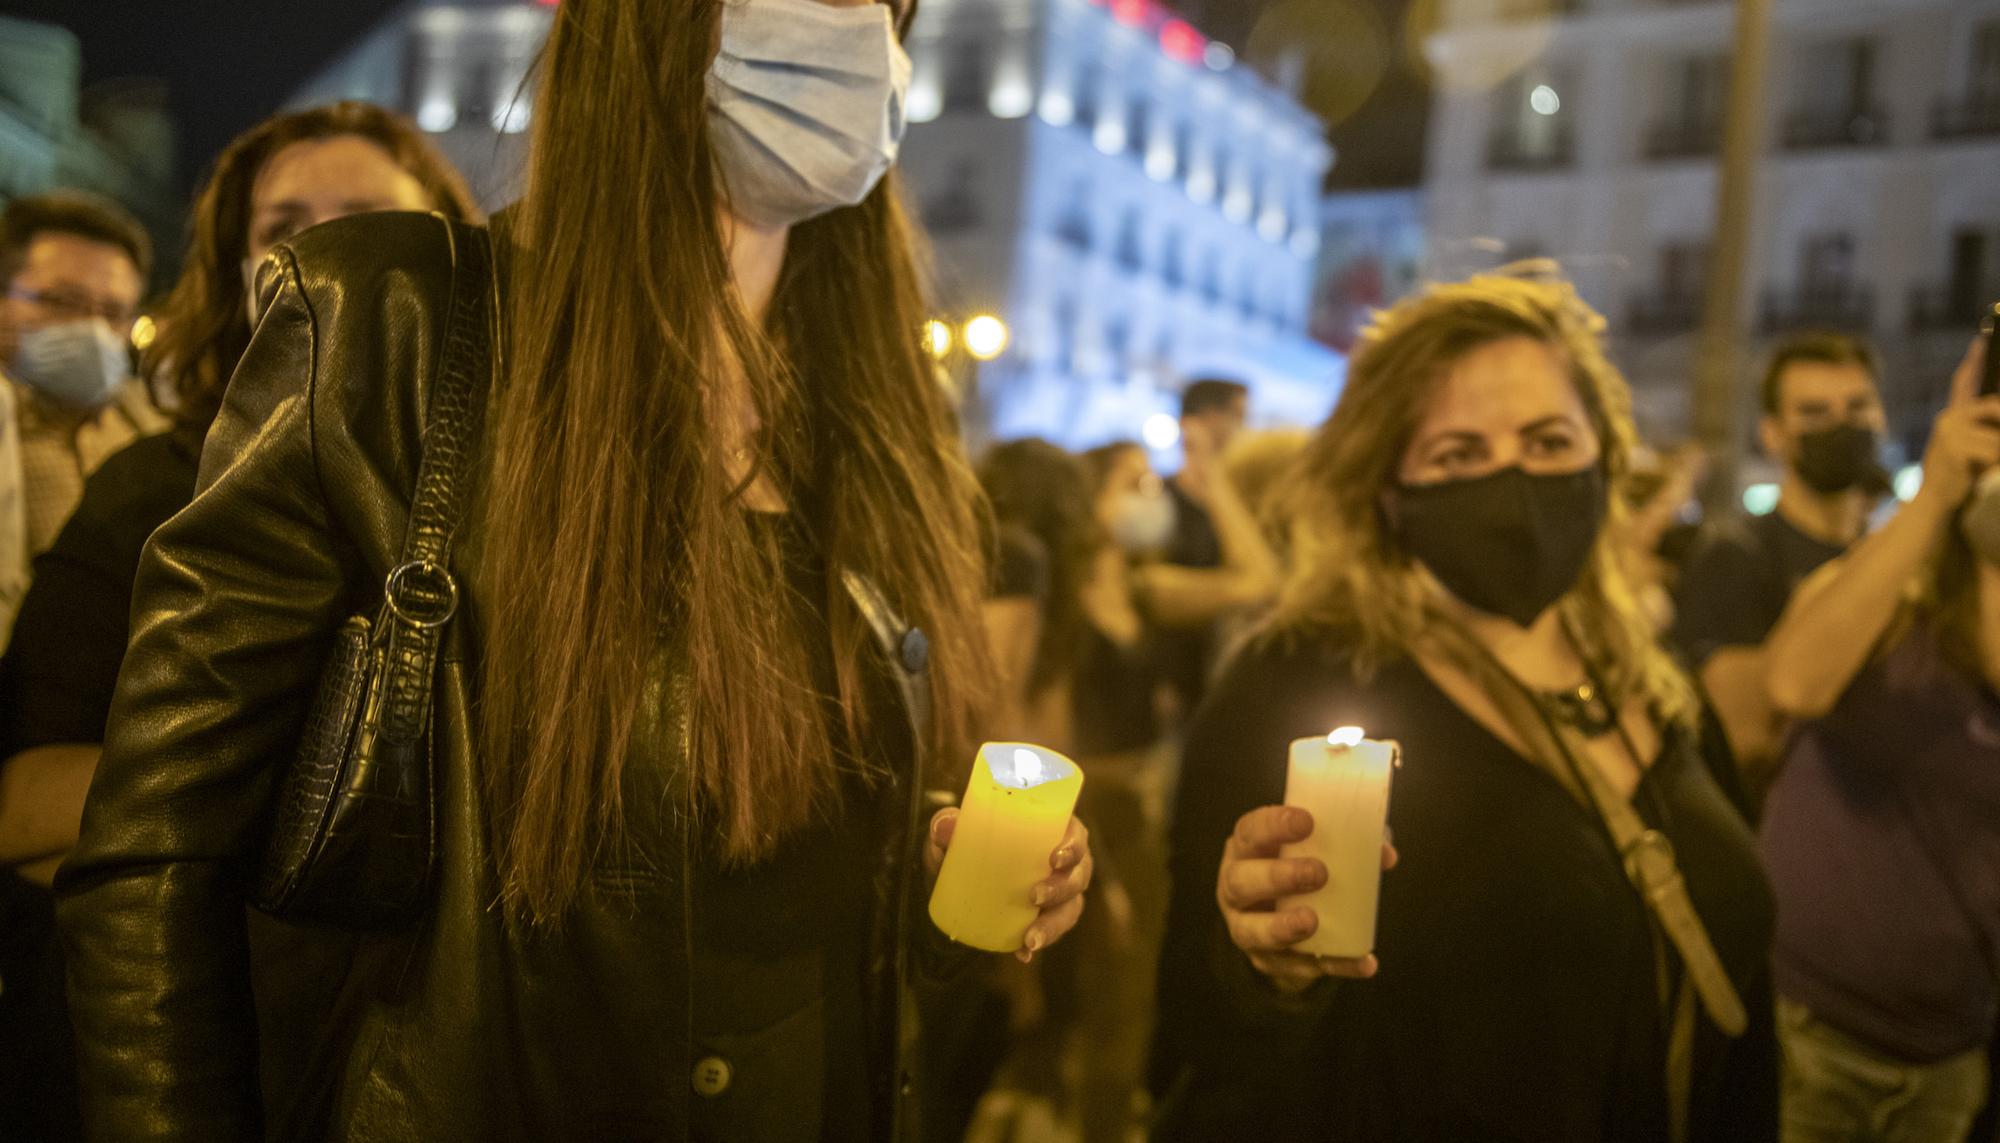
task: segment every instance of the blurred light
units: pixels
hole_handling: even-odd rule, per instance
[[[1242,223],[1249,221],[1254,209],[1253,195],[1247,186],[1239,184],[1228,192],[1223,205],[1223,213],[1231,222]]]
[[[1259,235],[1270,242],[1282,242],[1287,230],[1287,220],[1283,208],[1273,207],[1267,209],[1260,218],[1257,226]]]
[[[1093,132],[1093,142],[1099,151],[1107,155],[1115,155],[1123,151],[1127,142],[1127,131],[1125,125],[1118,116],[1112,115],[1101,119],[1096,125]]]
[[[1742,493],[1742,503],[1745,511],[1754,516],[1768,515],[1775,509],[1779,498],[1779,486],[1774,483],[1758,483],[1747,486]]]
[[[1306,228],[1302,228],[1293,235],[1290,243],[1292,254],[1301,259],[1312,258],[1318,251],[1321,241],[1317,232]]]
[[[1145,162],[1145,171],[1148,176],[1158,182],[1167,182],[1173,178],[1176,167],[1176,159],[1173,146],[1170,142],[1156,141],[1148,150]]]
[[[458,122],[458,111],[449,98],[433,97],[424,101],[417,112],[416,119],[418,124],[424,131],[432,133],[441,133],[451,130]]]
[[[964,344],[971,355],[981,361],[993,360],[1006,350],[1010,335],[1007,325],[998,317],[988,314],[982,314],[971,319],[964,325],[963,334]]]
[[[1169,413],[1159,412],[1148,417],[1143,424],[1141,435],[1148,447],[1157,451],[1168,450],[1180,442],[1181,432],[1178,420]]]
[[[1228,45],[1220,42],[1210,42],[1204,50],[1203,59],[1207,67],[1213,70],[1220,71],[1226,70],[1234,64],[1235,54]]]
[[[923,345],[927,352],[936,359],[943,359],[951,352],[955,340],[951,326],[943,321],[933,319],[924,324],[922,333]]]
[[[530,110],[524,99],[508,97],[503,105],[496,107],[493,116],[493,124],[496,130],[508,134],[517,134],[527,130],[530,118]]]
[[[1075,119],[1075,102],[1068,92],[1052,88],[1042,94],[1039,109],[1040,117],[1047,123],[1053,126],[1062,127],[1070,125]]]
[[[158,333],[157,323],[151,315],[141,315],[135,321],[130,332],[130,343],[134,349],[143,352],[152,344]]]
[[[1146,22],[1149,8],[1148,0],[1112,0],[1112,15],[1119,23],[1133,27],[1141,26]]]
[[[1910,464],[1897,471],[1893,479],[1894,492],[1898,500],[1906,503],[1914,499],[1921,487],[1923,478],[1923,472],[1921,464]]]
[[[988,110],[994,117],[1002,119],[1015,119],[1025,117],[1034,107],[1034,97],[1031,85],[1025,76],[1017,73],[998,79],[989,93],[987,102]]]
[[[905,112],[907,121],[914,123],[926,123],[936,120],[942,112],[943,104],[941,87],[937,67],[929,66],[927,61],[918,66],[906,102]]]
[[[1328,737],[1328,743],[1333,746],[1350,748],[1356,746],[1365,739],[1366,733],[1362,728],[1353,726],[1345,726],[1332,731]]]
[[[1205,58],[1206,39],[1192,26],[1182,19],[1170,19],[1161,29],[1160,40],[1163,51],[1168,57],[1184,63],[1199,63]]]
[[[1530,92],[1529,101],[1531,109],[1538,114],[1545,116],[1553,116],[1559,112],[1561,105],[1560,98],[1553,88],[1547,85],[1539,85]]]
[[[1188,182],[1187,192],[1192,199],[1198,203],[1207,203],[1213,200],[1217,189],[1217,181],[1213,168],[1204,163],[1196,166],[1190,175]]]

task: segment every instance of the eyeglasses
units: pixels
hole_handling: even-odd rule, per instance
[[[114,302],[98,302],[79,292],[64,290],[43,291],[17,287],[9,290],[6,296],[37,305],[58,320],[86,320],[93,317],[101,317],[118,332],[129,332],[137,316],[133,307]]]

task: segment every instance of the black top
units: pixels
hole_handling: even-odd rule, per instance
[[[1699,666],[1723,646],[1757,646],[1767,638],[1799,582],[1846,549],[1806,535],[1776,511],[1761,516],[1733,517],[1719,522],[1698,540],[1682,571],[1676,603],[1675,642],[1691,664]]]
[[[1216,656],[1218,637],[1214,624],[1193,627],[1163,628],[1157,634],[1153,650],[1165,681],[1179,699],[1183,711],[1192,712],[1202,700]],[[1175,527],[1162,559],[1170,565],[1211,570],[1223,566],[1223,553],[1219,536],[1209,511],[1183,491],[1176,479],[1165,482],[1175,507]]]
[[[775,855],[746,868],[721,861],[711,845],[695,862],[690,922],[695,988],[692,1016],[697,1049],[729,1062],[734,1075],[726,1092],[693,1103],[692,1136],[696,1141],[781,1140],[866,1141],[875,1125],[867,1066],[866,965],[874,904],[870,857],[876,803],[888,786],[878,744],[852,742],[840,713],[830,635],[824,608],[829,586],[826,564],[794,516],[757,515],[753,527],[774,530],[786,563],[792,609],[813,650],[816,689],[848,773],[838,800],[810,825],[785,840]]]
[[[1234,1138],[1248,1122],[1270,1139],[1401,1140],[1666,1141],[1669,1133],[1651,918],[1624,874],[1604,827],[1554,780],[1461,711],[1411,662],[1392,663],[1361,683],[1341,650],[1322,641],[1263,638],[1233,660],[1191,728],[1170,839],[1173,895],[1163,953],[1155,1082],[1167,1106],[1161,1140]],[[1350,723],[1404,746],[1392,791],[1388,819],[1403,861],[1383,878],[1377,946],[1382,969],[1374,980],[1323,982],[1296,999],[1273,991],[1226,938],[1214,896],[1222,846],[1241,813],[1283,800],[1289,741]],[[1753,1020],[1747,1035],[1731,1042],[1704,1019],[1698,1036],[1690,1141],[1775,1139],[1777,1064],[1768,973],[1774,908],[1747,826],[1702,761],[1718,738],[1711,719],[1703,735],[1671,728],[1634,801],[1644,817],[1673,841],[1692,897]]]
[[[115,683],[126,649],[133,586],[144,546],[153,531],[192,500],[200,444],[176,432],[140,439],[107,459],[87,480],[81,501],[50,549],[35,559],[33,583],[22,604],[5,658],[0,660],[0,712],[4,712],[4,756],[45,744],[102,742]]]
[[[1143,625],[1141,638],[1132,645],[1122,644],[1087,623],[1072,681],[1072,704],[1077,754],[1083,758],[1135,752],[1154,746],[1162,735],[1157,700],[1161,679],[1158,632],[1149,625]]]
[[[995,531],[989,571],[990,578],[988,597],[992,599],[1025,598],[1041,601],[1047,598],[1051,579],[1050,557],[1045,545],[1031,532],[1017,526],[1003,525]]]

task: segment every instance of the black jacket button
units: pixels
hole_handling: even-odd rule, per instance
[[[729,1089],[733,1074],[730,1064],[720,1057],[708,1057],[699,1061],[694,1067],[692,1080],[694,1089],[699,1095],[709,1098],[719,1097]]]

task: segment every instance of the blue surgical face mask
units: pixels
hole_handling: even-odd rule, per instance
[[[707,80],[711,139],[733,213],[756,227],[784,228],[864,200],[894,163],[905,128],[905,105],[913,67],[895,35],[891,11],[882,3],[840,8],[813,0],[735,0],[723,7],[720,50]]]
[[[55,403],[71,409],[95,409],[107,403],[128,374],[130,362],[128,343],[101,317],[55,324],[21,332],[10,366],[12,376]]]

